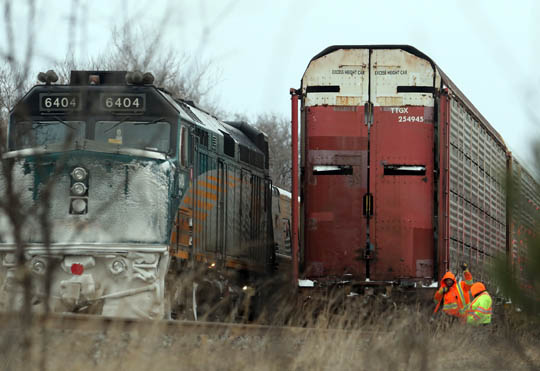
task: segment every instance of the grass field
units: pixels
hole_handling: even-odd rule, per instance
[[[287,336],[234,334],[226,330],[203,334],[193,330],[175,333],[164,329],[159,322],[150,326],[132,326],[129,330],[112,325],[106,327],[63,329],[43,328],[38,324],[28,328],[27,336],[16,323],[2,325],[0,366],[2,370],[28,370],[33,369],[64,370],[321,370],[540,370],[540,334],[538,323],[534,325],[521,318],[498,313],[492,327],[474,328],[448,321],[441,315],[432,318],[428,312],[411,306],[401,308],[397,307],[371,315],[357,311],[338,314],[319,313],[316,319],[305,313],[300,314],[309,325],[321,328],[345,329],[347,331],[294,332]]]

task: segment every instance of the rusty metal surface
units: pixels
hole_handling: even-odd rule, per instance
[[[306,72],[309,70],[313,63],[319,60],[327,57],[341,50],[391,50],[402,50],[421,59],[427,60],[436,71],[435,82],[434,86],[438,89],[449,88],[455,98],[461,101],[468,110],[479,120],[493,138],[505,147],[504,141],[500,134],[498,133],[465,95],[436,63],[428,56],[417,49],[409,45],[390,45],[335,45],[327,48],[312,58],[307,68]]]
[[[407,51],[398,49],[371,50],[367,49],[338,49],[311,62],[302,79],[304,118],[304,215],[304,253],[306,274],[310,277],[338,277],[349,274],[359,279],[366,279],[365,253],[368,230],[374,252],[369,279],[388,280],[432,277],[434,268],[433,209],[433,143],[434,97],[425,88],[434,85],[439,78],[431,62]],[[407,168],[423,167],[426,175],[384,175],[384,164],[403,165]],[[327,175],[313,170],[319,165],[331,165],[351,168],[349,173]],[[374,212],[369,225],[364,210],[364,197],[368,192],[373,195]],[[370,139],[366,118],[371,112],[366,113],[364,105],[370,100],[375,104]],[[398,93],[398,87],[422,87],[418,92]],[[336,87],[333,92],[323,91],[322,85]]]
[[[293,285],[296,286],[298,281],[299,271],[299,243],[298,239],[299,213],[299,202],[298,200],[299,194],[298,173],[299,175],[298,162],[298,96],[292,88],[291,91],[291,111],[292,115],[291,128],[291,138],[292,142],[291,151],[291,158],[295,159],[292,163],[292,196],[291,200],[292,222],[292,273]]]
[[[347,273],[359,276],[363,274],[364,264],[356,259],[357,250],[364,247],[366,235],[366,223],[362,207],[363,196],[366,192],[367,182],[366,172],[367,166],[367,130],[364,124],[364,108],[358,106],[356,110],[334,110],[334,107],[310,107],[306,114],[305,129],[307,153],[304,153],[306,164],[304,170],[304,209],[305,267],[310,276],[340,276]],[[352,173],[345,175],[326,175],[314,173],[314,167],[319,165],[339,165],[352,167]]]
[[[531,233],[531,217],[519,210],[509,226],[503,177],[507,170],[509,153],[502,138],[455,85],[428,56],[409,46],[391,45],[370,46],[335,46],[327,49],[312,59],[302,78],[303,108],[302,137],[303,192],[302,235],[306,273],[315,276],[366,275],[365,261],[358,265],[358,253],[365,249],[368,234],[374,251],[370,279],[381,280],[431,277],[435,279],[448,269],[457,271],[460,263],[466,260],[475,272],[475,279],[486,280],[488,268],[494,256],[510,248],[515,259],[524,260],[519,255],[519,245],[524,233]],[[514,182],[520,186],[530,205],[540,208],[531,192],[533,181],[519,175]],[[361,212],[363,197],[368,192],[373,196],[374,212],[369,223]],[[317,166],[336,165],[335,175],[344,169],[341,175],[326,176],[312,170]],[[506,229],[511,230],[513,237],[509,248]],[[373,123],[367,127],[371,111]],[[415,173],[415,169],[422,169],[425,173]],[[439,99],[436,114],[435,97]]]
[[[375,257],[370,278],[376,280],[394,280],[398,278],[428,278],[433,276],[433,195],[433,126],[424,115],[425,107],[421,106],[414,107],[408,106],[406,110],[397,108],[391,110],[375,107],[373,125],[370,144],[370,191],[373,195],[375,208],[371,226],[372,242],[375,247]],[[420,165],[425,167],[425,175],[384,175],[385,164],[395,164]],[[403,120],[414,117],[409,121]]]
[[[372,49],[370,61],[370,96],[374,105],[373,124],[370,135],[369,191],[373,196],[374,214],[370,224],[371,243],[374,249],[374,258],[371,264],[370,280],[394,280],[433,277],[434,269],[433,198],[434,142],[434,98],[432,93],[427,92],[427,87],[433,87],[438,77],[435,69],[430,61],[403,49]],[[422,168],[426,170],[422,173],[406,172],[385,174],[384,169],[385,165],[394,165],[393,168]],[[404,87],[409,88],[407,94],[398,92]],[[423,87],[417,91],[411,88]]]

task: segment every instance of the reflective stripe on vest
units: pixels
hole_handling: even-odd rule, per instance
[[[456,283],[457,285],[457,289],[459,296],[460,299],[463,307],[467,304],[466,303],[462,288],[460,284],[461,283]]]
[[[492,310],[491,308],[485,309],[487,308],[483,308],[479,306],[480,307],[475,308],[475,311],[480,312],[487,314],[492,314]]]
[[[443,307],[443,310],[449,310],[458,309],[458,304],[456,303],[445,303]]]

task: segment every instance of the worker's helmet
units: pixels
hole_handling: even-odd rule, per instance
[[[486,291],[486,288],[483,283],[479,282],[475,282],[471,287],[471,293],[473,297],[474,297],[484,291]]]

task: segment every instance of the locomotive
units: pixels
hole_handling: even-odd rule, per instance
[[[57,78],[53,70],[39,75],[40,84],[33,87],[16,105],[10,113],[7,148],[3,156],[3,173],[0,189],[4,205],[18,205],[18,209],[4,207],[0,213],[0,307],[13,310],[21,307],[24,296],[18,283],[17,267],[23,264],[32,276],[31,302],[36,309],[48,305],[51,311],[65,312],[72,311],[124,317],[166,318],[181,305],[189,307],[195,320],[202,307],[196,305],[204,290],[205,301],[216,301],[232,292],[240,292],[255,284],[259,278],[272,276],[276,270],[276,252],[272,214],[272,190],[269,175],[268,142],[265,134],[243,122],[222,122],[188,101],[176,99],[168,92],[153,85],[153,76],[149,73],[117,71],[72,71],[69,85],[55,84]],[[172,277],[180,276],[191,280],[181,289]],[[46,281],[50,282],[50,293],[46,292]]]
[[[293,168],[293,194],[299,188],[301,203],[292,207],[300,208],[300,247],[293,246],[293,265],[301,267],[295,278],[309,292],[330,287],[344,287],[347,293],[430,292],[419,288],[434,288],[447,269],[459,273],[459,266],[466,261],[473,273],[474,279],[489,283],[489,268],[497,256],[503,255],[519,272],[525,260],[524,248],[534,232],[540,199],[534,178],[511,153],[500,135],[430,57],[413,47],[405,45],[335,45],[327,48],[312,58],[302,78],[300,89],[291,89],[292,98],[293,136],[298,124],[297,100],[301,102],[300,174]],[[508,203],[508,184],[513,184],[517,202]]]

